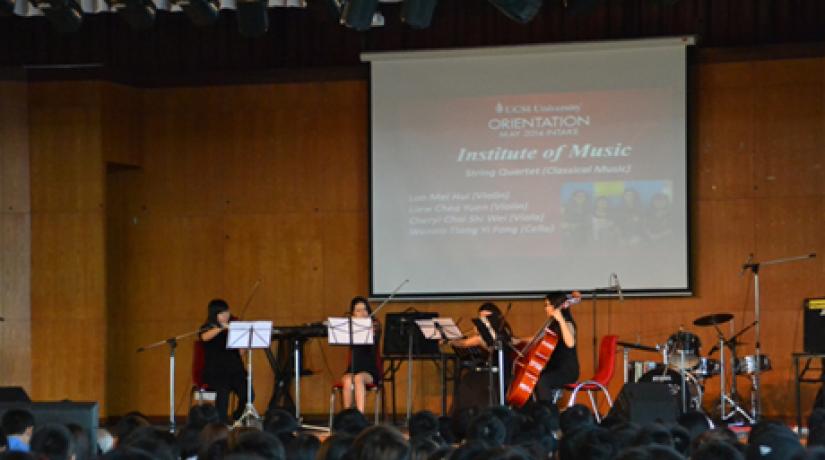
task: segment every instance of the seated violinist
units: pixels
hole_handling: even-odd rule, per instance
[[[465,338],[452,340],[448,343],[454,348],[459,356],[467,356],[469,363],[465,364],[461,372],[460,385],[456,390],[454,397],[453,413],[463,408],[474,407],[480,407],[495,404],[494,396],[497,391],[497,380],[494,374],[489,372],[488,360],[492,357],[495,339],[500,332],[505,342],[505,388],[509,383],[509,376],[512,365],[512,353],[508,344],[512,345],[519,340],[514,338],[512,330],[498,307],[494,304],[489,302],[481,305],[478,310],[478,318],[473,320],[475,326],[472,334]]]

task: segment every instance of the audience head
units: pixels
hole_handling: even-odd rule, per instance
[[[135,430],[142,427],[146,427],[150,426],[149,421],[140,413],[133,412],[128,414],[127,414],[116,422],[109,431],[115,440],[115,446],[119,446],[120,442],[131,434]]]
[[[168,430],[157,427],[149,426],[146,426],[137,428],[119,442],[118,446],[130,447],[140,449],[148,453],[157,460],[176,460],[180,455],[179,449],[176,439]]]
[[[305,433],[300,433],[285,447],[286,458],[290,460],[314,460],[320,447],[320,441],[316,436]]]
[[[4,413],[0,422],[0,428],[6,436],[16,436],[22,438],[26,443],[32,434],[34,427],[34,416],[30,411],[23,409],[10,409]]]
[[[579,404],[575,404],[560,414],[560,418],[559,419],[561,431],[566,434],[573,429],[581,425],[592,425],[596,422],[590,410],[586,406]]]
[[[457,442],[463,441],[466,437],[471,420],[477,416],[479,412],[476,407],[469,407],[467,408],[463,408],[457,411],[452,421],[452,430],[455,436]]]
[[[475,458],[479,460],[533,460],[527,451],[518,447],[514,447],[501,447],[490,449]]]
[[[74,460],[76,455],[74,437],[67,427],[62,425],[49,423],[39,427],[32,436],[30,445],[32,453],[40,460]]]
[[[335,415],[333,420],[332,433],[346,435],[353,437],[357,436],[370,425],[365,415],[358,410],[353,408],[349,408],[342,411]]]
[[[673,439],[670,430],[663,425],[656,423],[650,423],[642,426],[638,433],[636,438],[633,443],[635,446],[642,446],[654,444],[664,445],[670,447],[674,447]]]
[[[232,450],[232,454],[238,454],[256,456],[263,460],[286,460],[285,451],[282,442],[274,435],[270,433],[254,430],[246,431],[239,435],[236,440]]]
[[[737,448],[729,443],[716,440],[702,443],[696,451],[691,453],[691,460],[744,460],[744,457]]]
[[[439,430],[439,420],[431,411],[419,411],[411,416],[409,424],[409,436],[411,439],[420,438],[429,438],[431,439],[436,436],[440,437]]]
[[[684,460],[685,458],[674,449],[667,446],[656,444],[650,444],[652,445],[640,446],[624,450],[616,458],[616,460]]]
[[[790,429],[783,425],[775,424],[766,424],[766,426],[754,427],[756,433],[751,432],[745,456],[748,460],[790,460],[795,456],[805,452],[796,435]]]
[[[83,427],[75,423],[69,423],[65,425],[71,434],[72,436],[75,447],[75,458],[78,460],[88,460],[90,454],[95,453],[90,445],[89,435]]]
[[[385,425],[376,425],[365,430],[354,440],[352,448],[352,455],[354,460],[408,460],[410,457],[410,447],[402,434],[395,428]]]
[[[410,447],[410,460],[428,460],[431,454],[438,450],[441,445],[429,437],[423,436],[421,437],[411,438],[409,443]]]
[[[316,455],[316,460],[343,460],[348,453],[353,443],[354,438],[343,435],[331,435],[321,445]]]
[[[490,412],[485,411],[481,413],[470,422],[466,436],[467,441],[478,441],[484,443],[490,447],[500,447],[505,443],[507,433],[506,428],[499,418],[498,418]]]

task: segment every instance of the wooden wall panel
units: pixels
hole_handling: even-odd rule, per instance
[[[103,164],[100,135],[100,91],[97,83],[44,83],[29,85],[29,132],[31,155],[32,235],[32,397],[41,400],[99,400],[104,413],[105,363],[106,343],[104,241],[104,203]]]
[[[115,414],[135,409],[162,416],[166,410],[167,355],[161,350],[137,355],[134,347],[198,326],[208,299],[222,295],[236,308],[243,304],[257,278],[263,280],[246,316],[271,319],[282,324],[298,324],[342,313],[351,297],[368,289],[367,86],[362,82],[296,84],[140,90],[142,105],[142,169],[110,172],[108,210],[110,243],[110,284],[109,343],[118,359],[109,359],[109,400]],[[760,260],[825,249],[821,228],[825,207],[821,182],[823,114],[823,59],[701,64],[694,102],[698,121],[694,135],[692,226],[695,296],[687,298],[653,298],[598,301],[595,318],[588,300],[576,309],[583,378],[592,372],[592,327],[595,320],[599,336],[609,333],[648,344],[663,343],[682,326],[700,336],[705,352],[715,343],[714,331],[691,326],[696,317],[715,312],[735,313],[735,329],[753,320],[752,276],[740,276],[740,267],[751,251]],[[825,264],[819,259],[794,266],[765,268],[762,279],[764,351],[775,361],[774,370],[766,374],[765,406],[767,414],[788,414],[789,353],[801,349],[801,301],[805,296],[824,295]],[[315,340],[308,347],[307,365],[320,373],[305,380],[303,407],[309,413],[325,412],[329,384],[343,371],[345,351]],[[414,365],[416,408],[438,409],[437,372],[428,362]],[[480,302],[394,302],[385,312],[413,308],[469,319]],[[509,318],[519,335],[530,335],[542,319],[541,301],[515,301]],[[271,391],[271,375],[260,353],[254,358],[259,410],[264,408]],[[189,344],[179,347],[178,399],[185,397],[182,382],[188,381]],[[718,379],[707,381],[708,403],[718,395]],[[398,406],[403,410],[406,387],[401,366]],[[617,366],[611,392],[619,392],[621,371]],[[654,355],[634,353],[636,359],[657,359]],[[741,380],[738,388],[747,394],[747,381]],[[158,308],[170,322],[158,320]],[[815,389],[805,388],[807,402]],[[752,354],[752,344],[739,352]],[[753,342],[750,332],[742,339]]]
[[[140,92],[130,87],[108,83],[101,83],[101,135],[102,151],[106,162],[120,165],[133,166],[141,166],[142,154],[142,125]]]
[[[31,226],[29,157],[28,124],[28,98],[26,82],[21,81],[5,80],[0,82],[0,136],[0,316],[5,317],[5,322],[0,322],[0,385],[18,385],[31,390],[31,322],[30,272]]]

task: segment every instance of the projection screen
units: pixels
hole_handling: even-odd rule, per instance
[[[387,295],[406,279],[399,296],[439,297],[528,296],[547,291],[605,287],[614,272],[626,292],[688,294],[689,288],[687,189],[686,50],[691,38],[460,50],[364,54],[362,58],[371,63],[371,292],[375,296]]]

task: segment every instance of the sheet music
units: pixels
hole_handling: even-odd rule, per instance
[[[328,343],[332,345],[350,345],[350,319],[352,323],[352,345],[371,345],[374,343],[372,318],[329,317],[328,320]]]

